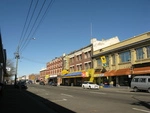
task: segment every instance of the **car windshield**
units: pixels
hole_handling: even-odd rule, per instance
[[[93,82],[89,82],[89,84],[95,84]]]

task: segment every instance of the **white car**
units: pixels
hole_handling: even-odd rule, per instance
[[[84,88],[91,89],[99,89],[99,85],[96,84],[92,82],[88,81],[84,81],[82,84],[82,88],[86,89]]]

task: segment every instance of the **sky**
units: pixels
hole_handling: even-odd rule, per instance
[[[0,0],[0,27],[2,38],[3,48],[6,49],[7,59],[11,59],[16,67],[16,61],[14,53],[19,49],[20,58],[18,62],[18,66],[17,75],[20,76],[32,74],[38,74],[42,68],[46,68],[46,64],[57,57],[61,57],[64,53],[68,54],[73,51],[77,50],[90,44],[91,38],[96,38],[99,40],[105,39],[106,40],[116,36],[118,36],[120,41],[126,40],[130,38],[150,31],[150,10],[149,3],[150,5],[150,0],[52,0],[54,1],[49,0],[45,1],[45,5],[43,5],[43,9],[41,10],[42,5],[45,0],[39,0],[36,9],[34,10],[37,0],[19,0]],[[30,7],[31,1],[32,3],[32,7]],[[28,12],[31,8],[30,13]]]

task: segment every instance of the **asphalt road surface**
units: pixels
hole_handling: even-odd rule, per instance
[[[83,89],[80,87],[76,87],[56,86],[52,86],[44,85],[46,86],[31,84],[33,85],[28,85],[28,89],[24,92],[27,94],[37,101],[41,102],[47,106],[48,107],[52,107],[57,111],[61,113],[63,113],[61,109],[51,104],[54,103],[62,107],[70,110],[70,113],[150,113],[150,93],[144,92],[132,92],[132,90],[124,89],[124,90],[112,88],[108,88],[96,90],[87,89]]]

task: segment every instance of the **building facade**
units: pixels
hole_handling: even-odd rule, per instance
[[[121,42],[99,49],[95,51],[93,51],[93,57],[92,55],[93,63],[93,67],[95,71],[94,74],[94,81],[100,84],[101,83],[106,84],[110,84],[114,86],[130,86],[130,82],[133,77],[139,75],[150,75],[150,32],[147,32],[133,37]]]
[[[91,60],[92,52],[92,44],[91,44],[87,46],[78,50],[72,52],[64,57],[64,65],[65,69],[69,72],[62,75],[62,80],[63,80],[62,84],[64,85],[73,86],[80,86],[83,80],[89,80],[89,77],[88,70],[92,68],[92,58]]]
[[[62,83],[61,74],[63,67],[63,57],[61,56],[59,57],[57,57],[51,61],[47,63],[47,74],[46,75],[47,83],[53,83],[59,85]]]
[[[3,83],[4,82],[4,78],[6,74],[7,75],[6,63],[7,59],[6,53],[6,49],[3,49],[2,39],[1,34],[0,32],[0,82]]]

